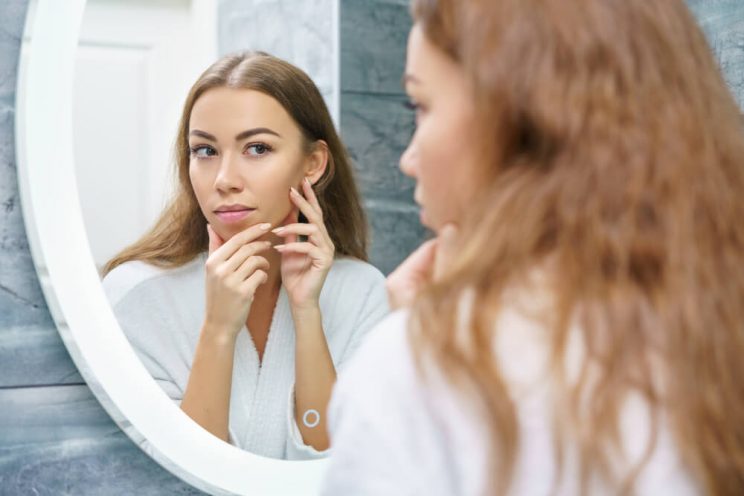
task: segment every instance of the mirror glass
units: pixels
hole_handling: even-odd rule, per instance
[[[388,311],[381,273],[353,249],[356,224],[325,225],[316,238],[298,228],[296,241],[330,254],[331,267],[316,272],[309,254],[287,255],[274,250],[236,261],[242,252],[228,251],[231,236],[265,221],[278,225],[317,224],[312,215],[314,193],[302,189],[302,177],[316,185],[318,202],[331,208],[351,210],[352,197],[346,204],[323,203],[323,188],[350,189],[338,180],[342,166],[350,168],[334,148],[335,132],[309,140],[310,131],[300,126],[298,115],[267,93],[257,96],[249,89],[218,99],[219,88],[208,90],[191,104],[188,163],[178,163],[177,142],[181,115],[190,90],[205,69],[224,54],[247,50],[262,50],[296,65],[299,69],[269,65],[263,77],[269,79],[268,87],[303,99],[307,90],[298,71],[283,83],[281,70],[304,70],[318,99],[306,107],[334,128],[338,118],[338,55],[334,16],[337,2],[318,2],[289,14],[286,2],[277,1],[259,27],[250,19],[257,2],[220,2],[205,0],[89,0],[85,6],[75,58],[72,115],[75,177],[83,221],[92,257],[119,325],[140,360],[162,391],[200,426],[235,447],[275,460],[316,460],[329,456],[324,410],[336,375],[366,334]],[[229,279],[205,285],[207,250],[203,218],[215,229],[215,250],[226,244],[223,263],[248,286],[263,269],[267,281],[243,299],[252,299],[247,315],[224,301]],[[206,309],[215,307],[210,315],[220,321],[240,319],[228,347],[216,351]],[[193,189],[200,209],[161,217]],[[202,173],[199,186],[178,183],[178,168]],[[329,244],[337,239],[353,245],[345,252],[338,248],[335,261]],[[292,240],[269,232],[259,238],[274,245]],[[110,266],[109,262],[136,245],[135,253]],[[293,201],[288,186],[295,186],[305,199]],[[317,304],[317,314],[305,312],[308,302]],[[200,249],[182,248],[198,242]],[[242,242],[255,248],[258,240]],[[239,145],[239,159],[231,158]],[[221,390],[230,397],[226,405]]]

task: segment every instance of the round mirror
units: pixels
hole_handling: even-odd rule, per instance
[[[80,203],[88,200],[80,182],[85,180],[76,162],[85,146],[84,137],[73,132],[76,113],[82,111],[78,100],[84,93],[89,112],[101,87],[80,88],[74,85],[75,77],[83,78],[92,65],[86,65],[85,60],[101,56],[102,47],[89,46],[86,53],[79,51],[79,40],[86,8],[86,0],[40,0],[31,5],[27,34],[30,42],[23,49],[17,101],[17,134],[18,170],[23,213],[35,266],[50,310],[71,356],[96,397],[122,430],[160,464],[194,486],[214,494],[240,494],[265,495],[317,493],[326,464],[324,460],[293,462],[265,458],[237,448],[214,437],[189,418],[161,390],[133,351],[122,331],[103,291],[97,265],[126,238],[100,248],[100,256],[94,258]],[[134,93],[143,89],[134,83],[139,60],[122,55],[118,60],[109,53],[102,57],[113,65],[109,68],[110,85],[123,80],[123,87]],[[152,184],[161,185],[143,193],[141,210],[136,216],[145,224],[151,220],[166,183],[164,170],[152,171]],[[148,138],[159,143],[168,136],[168,126],[155,120],[152,126],[165,128],[162,134],[144,131]],[[161,157],[164,149],[154,146],[134,153]],[[108,110],[122,113],[139,111],[119,102]],[[174,67],[173,71],[160,76],[164,78],[179,71],[193,73],[194,67]],[[184,1],[159,2],[175,9],[183,8]],[[102,144],[109,153],[122,143],[112,142]],[[147,37],[148,26],[141,25],[139,34]],[[164,108],[160,116],[172,115],[172,109]],[[133,127],[116,132],[138,132]],[[125,232],[137,233],[135,226]],[[166,42],[161,49],[168,54]],[[118,24],[132,26],[132,21]]]

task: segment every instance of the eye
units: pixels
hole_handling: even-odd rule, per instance
[[[410,98],[403,103],[405,108],[409,110],[414,112],[416,125],[418,125],[420,117],[425,109],[423,107],[420,103],[411,98]]]
[[[207,145],[198,145],[200,146],[191,147],[190,150],[191,157],[202,158],[208,158],[217,155],[217,151],[212,147]]]
[[[263,143],[254,143],[249,145],[245,147],[245,152],[252,156],[262,156],[267,154],[272,151],[272,147],[267,144]]]
[[[419,109],[419,104],[414,101],[415,100],[409,99],[403,103],[403,104],[405,108],[411,111],[418,111]]]

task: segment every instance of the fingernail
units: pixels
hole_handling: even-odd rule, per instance
[[[278,251],[282,251],[285,247],[285,245],[284,244],[280,244],[278,245],[274,245],[274,249],[276,249]]]
[[[312,186],[308,178],[306,176],[304,179],[305,183],[309,186]]]
[[[273,228],[272,232],[277,233],[281,232],[284,228],[285,227],[279,227],[274,229]]]
[[[264,223],[259,225],[259,228],[263,230],[268,230],[271,226],[271,224],[269,223]]]
[[[295,188],[294,187],[290,187],[291,194],[292,193],[299,195],[297,194],[299,194]]]

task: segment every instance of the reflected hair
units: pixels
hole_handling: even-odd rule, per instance
[[[329,160],[324,174],[313,186],[324,215],[324,221],[337,255],[367,260],[368,231],[366,218],[354,178],[349,156],[336,131],[326,105],[317,87],[305,72],[289,63],[263,52],[244,52],[223,57],[208,68],[198,79],[189,92],[182,113],[175,145],[176,189],[174,196],[152,228],[140,239],[110,260],[103,269],[103,276],[125,262],[136,260],[143,261],[159,267],[174,268],[186,264],[208,248],[207,222],[199,206],[189,178],[190,151],[188,141],[189,124],[193,106],[200,96],[214,88],[229,88],[255,90],[274,98],[288,113],[302,132],[305,151],[309,153],[318,140],[326,141],[329,152]]]
[[[519,456],[520,426],[512,393],[493,352],[499,332],[498,317],[507,304],[507,288],[529,287],[530,275],[539,267],[550,299],[539,318],[547,327],[555,455],[558,464],[556,490],[565,468],[564,453],[576,452],[582,493],[588,493],[600,482],[630,493],[654,448],[661,418],[665,419],[683,461],[702,489],[711,494],[744,494],[744,206],[744,134],[740,114],[702,32],[683,0],[578,0],[571,2],[532,0],[412,0],[412,17],[430,42],[454,59],[466,75],[476,102],[482,190],[463,221],[456,258],[442,278],[426,288],[413,305],[408,333],[419,370],[427,378],[432,362],[452,386],[483,413],[492,451],[488,493],[508,493]],[[622,409],[631,396],[641,396],[650,407],[651,433],[644,457],[618,470],[624,439],[620,424]],[[581,342],[585,355],[577,363],[568,361],[569,340]],[[472,311],[458,317],[463,300]],[[566,371],[578,365],[577,377]]]

